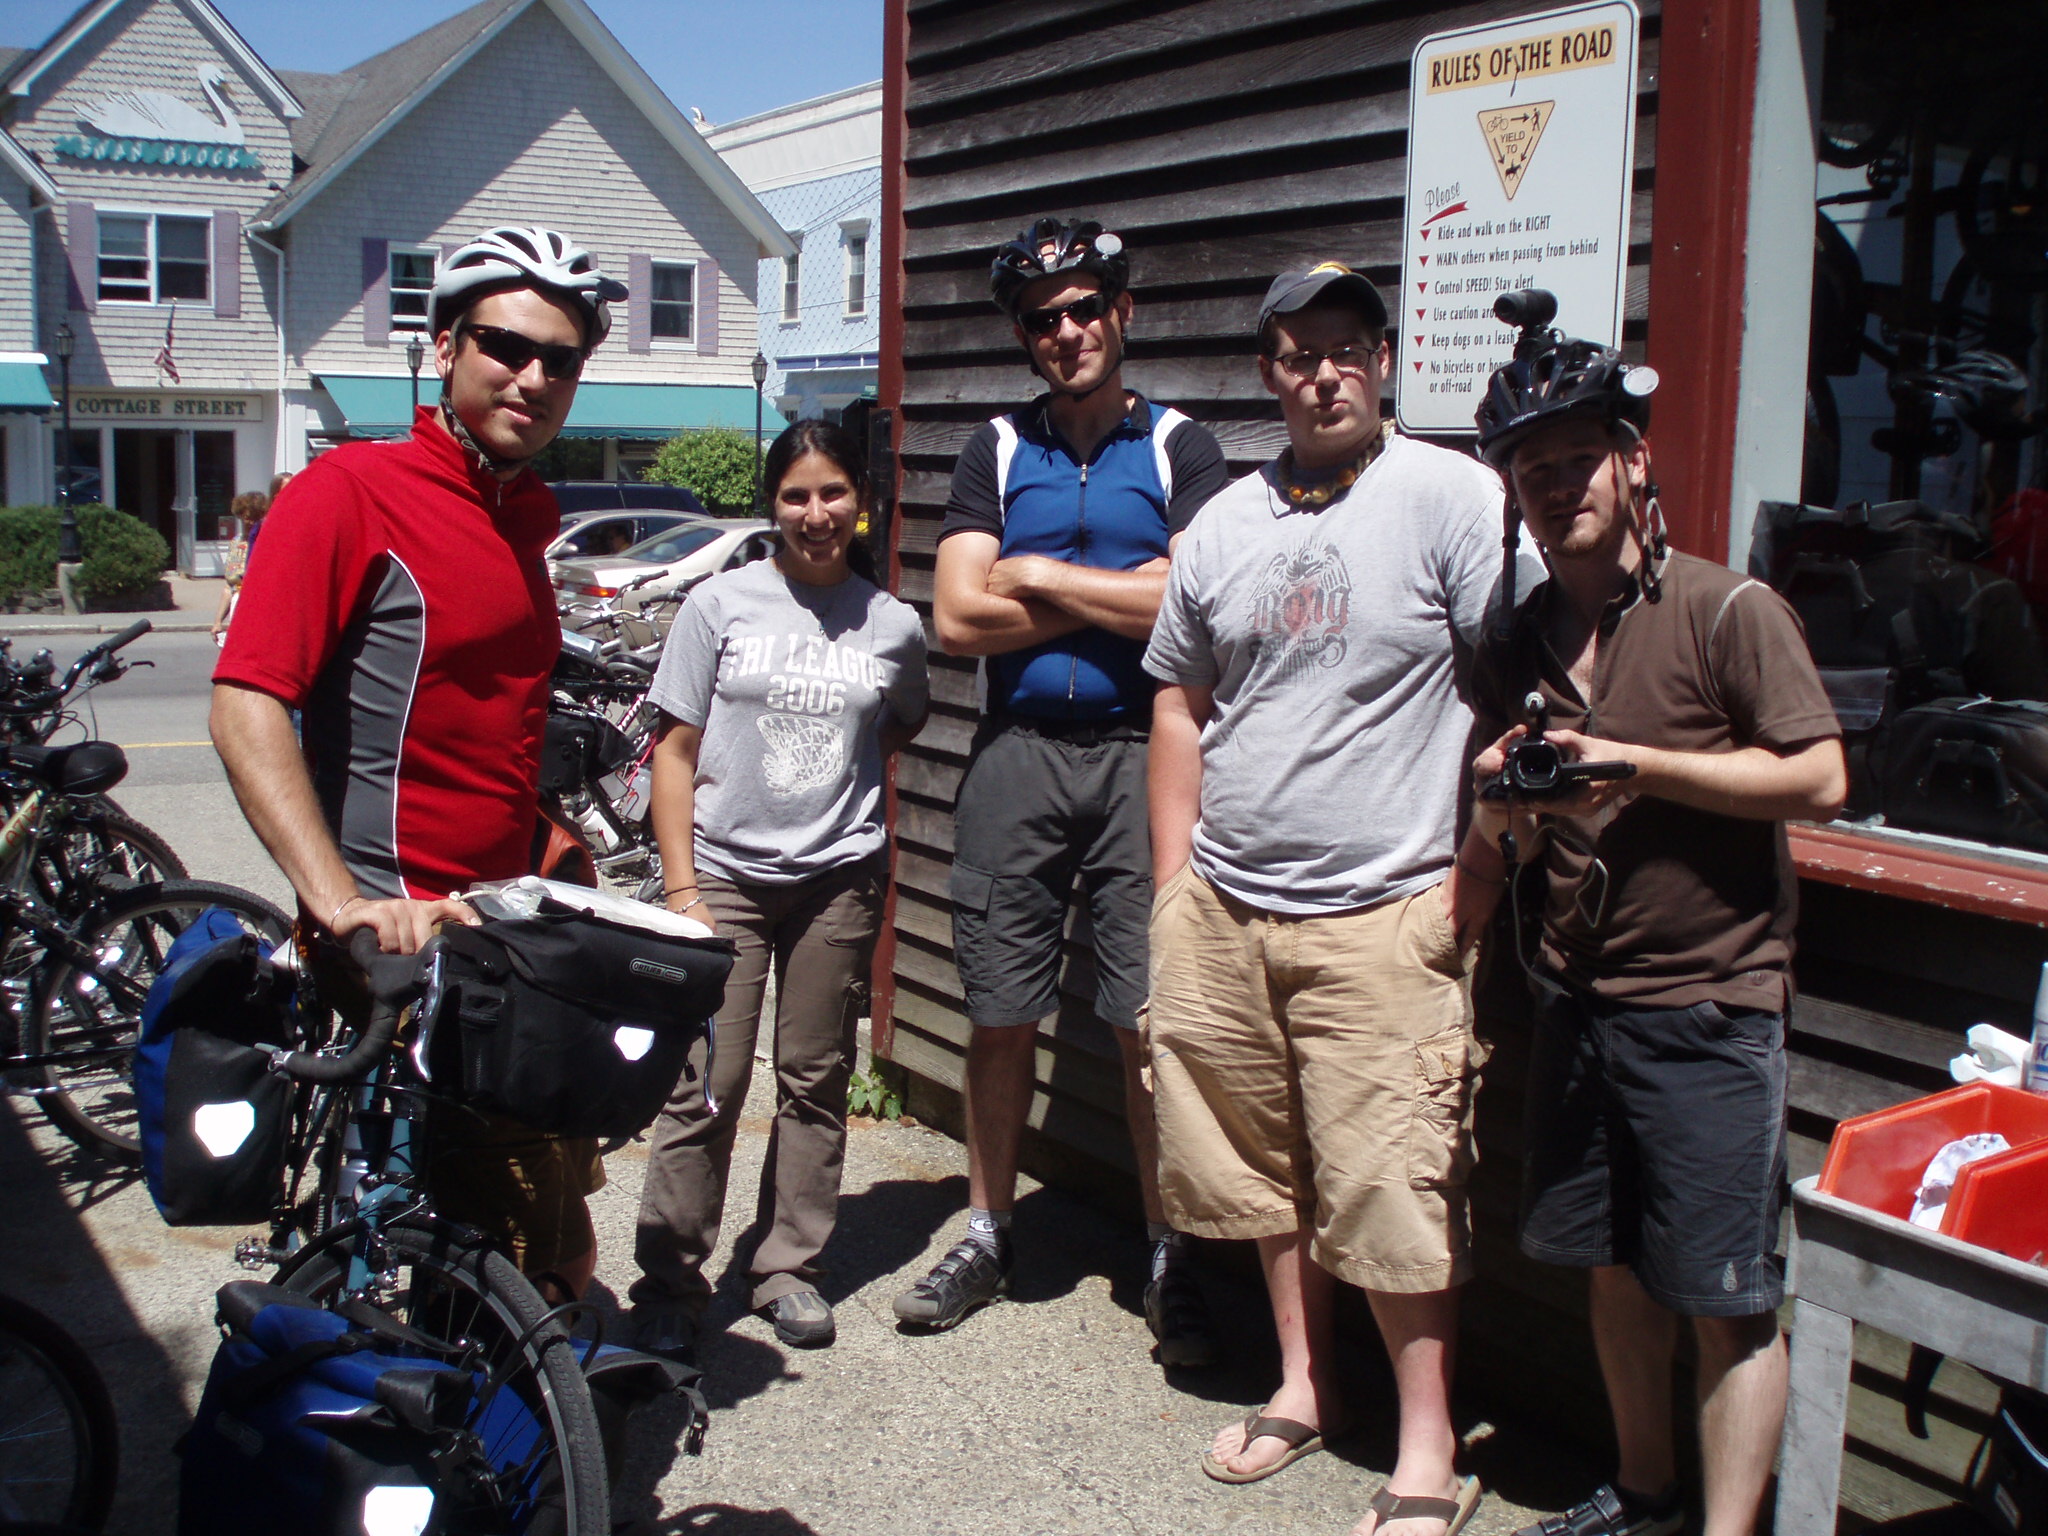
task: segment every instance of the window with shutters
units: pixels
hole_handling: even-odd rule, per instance
[[[425,332],[428,327],[432,287],[436,276],[439,254],[433,247],[391,246],[387,252],[389,278],[390,324],[392,332]]]
[[[652,277],[650,301],[650,333],[655,341],[688,342],[694,339],[696,267],[694,263],[654,262],[651,269]]]
[[[151,304],[178,301],[209,302],[211,295],[211,218],[151,213],[101,211],[98,215],[98,297],[101,302]]]

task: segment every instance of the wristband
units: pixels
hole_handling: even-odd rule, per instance
[[[703,904],[702,896],[698,895],[678,909],[672,909],[677,916],[688,912],[692,907]]]
[[[359,893],[344,899],[334,910],[326,926],[330,932],[334,932],[336,923],[344,911],[351,905],[364,899]]]
[[[680,894],[686,891],[696,891],[701,888],[694,883],[665,889],[662,894],[664,899],[676,894]]]

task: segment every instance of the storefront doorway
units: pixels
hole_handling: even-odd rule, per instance
[[[113,430],[112,505],[153,527],[166,541],[174,566],[192,569],[193,544],[221,546],[234,535],[229,510],[234,492],[235,440],[234,432],[118,428]],[[188,506],[193,513],[188,526],[181,528],[180,512]],[[188,443],[190,459],[181,462]]]

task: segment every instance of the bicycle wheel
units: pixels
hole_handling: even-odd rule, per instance
[[[35,857],[35,876],[41,895],[65,917],[77,916],[91,900],[148,883],[187,879],[188,872],[176,852],[157,833],[124,813],[94,805],[70,808],[53,821]]]
[[[135,1163],[141,1160],[132,1083],[132,1051],[139,1035],[141,1006],[171,944],[203,911],[217,906],[231,912],[268,947],[286,941],[292,920],[269,901],[237,887],[203,881],[166,881],[110,896],[77,936],[93,959],[75,965],[62,954],[46,954],[31,984],[32,996],[22,1031],[23,1050],[29,1054],[81,1050],[106,1050],[106,1056],[40,1069],[45,1090],[37,1099],[49,1121],[84,1149],[113,1161]]]
[[[474,1351],[473,1366],[514,1394],[532,1417],[523,1424],[506,1424],[506,1413],[474,1413],[470,1424],[494,1473],[471,1492],[475,1506],[451,1511],[442,1528],[454,1535],[484,1531],[553,1536],[607,1536],[610,1526],[608,1481],[596,1413],[569,1333],[511,1261],[454,1225],[428,1217],[409,1217],[385,1227],[386,1272],[397,1276],[380,1305],[398,1320],[457,1351],[465,1343]],[[349,1252],[362,1229],[352,1221],[290,1257],[277,1275],[277,1284],[330,1304],[341,1294]]]
[[[0,1526],[34,1523],[98,1531],[111,1505],[118,1466],[118,1434],[113,1404],[104,1382],[80,1346],[54,1322],[23,1302],[0,1296]]]

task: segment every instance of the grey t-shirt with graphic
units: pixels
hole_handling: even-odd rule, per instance
[[[699,865],[730,879],[768,884],[792,883],[866,857],[884,847],[880,728],[886,711],[904,724],[923,720],[928,700],[926,641],[920,621],[909,607],[857,575],[825,588],[792,581],[768,559],[711,578],[695,590],[669,632],[649,699],[669,715],[703,730],[695,792],[695,849]]]
[[[1212,689],[1216,711],[1200,737],[1203,773],[1193,855],[1195,870],[1216,887],[1265,911],[1308,914],[1357,908],[1412,894],[1440,880],[1450,865],[1472,713],[1460,693],[1454,640],[1470,648],[1480,636],[1500,574],[1501,486],[1491,470],[1465,456],[1397,435],[1349,491],[1321,509],[1292,510],[1262,471],[1236,481],[1208,502],[1181,538],[1146,658],[1147,669],[1160,680]],[[1542,569],[1531,555],[1518,579],[1524,591]]]

